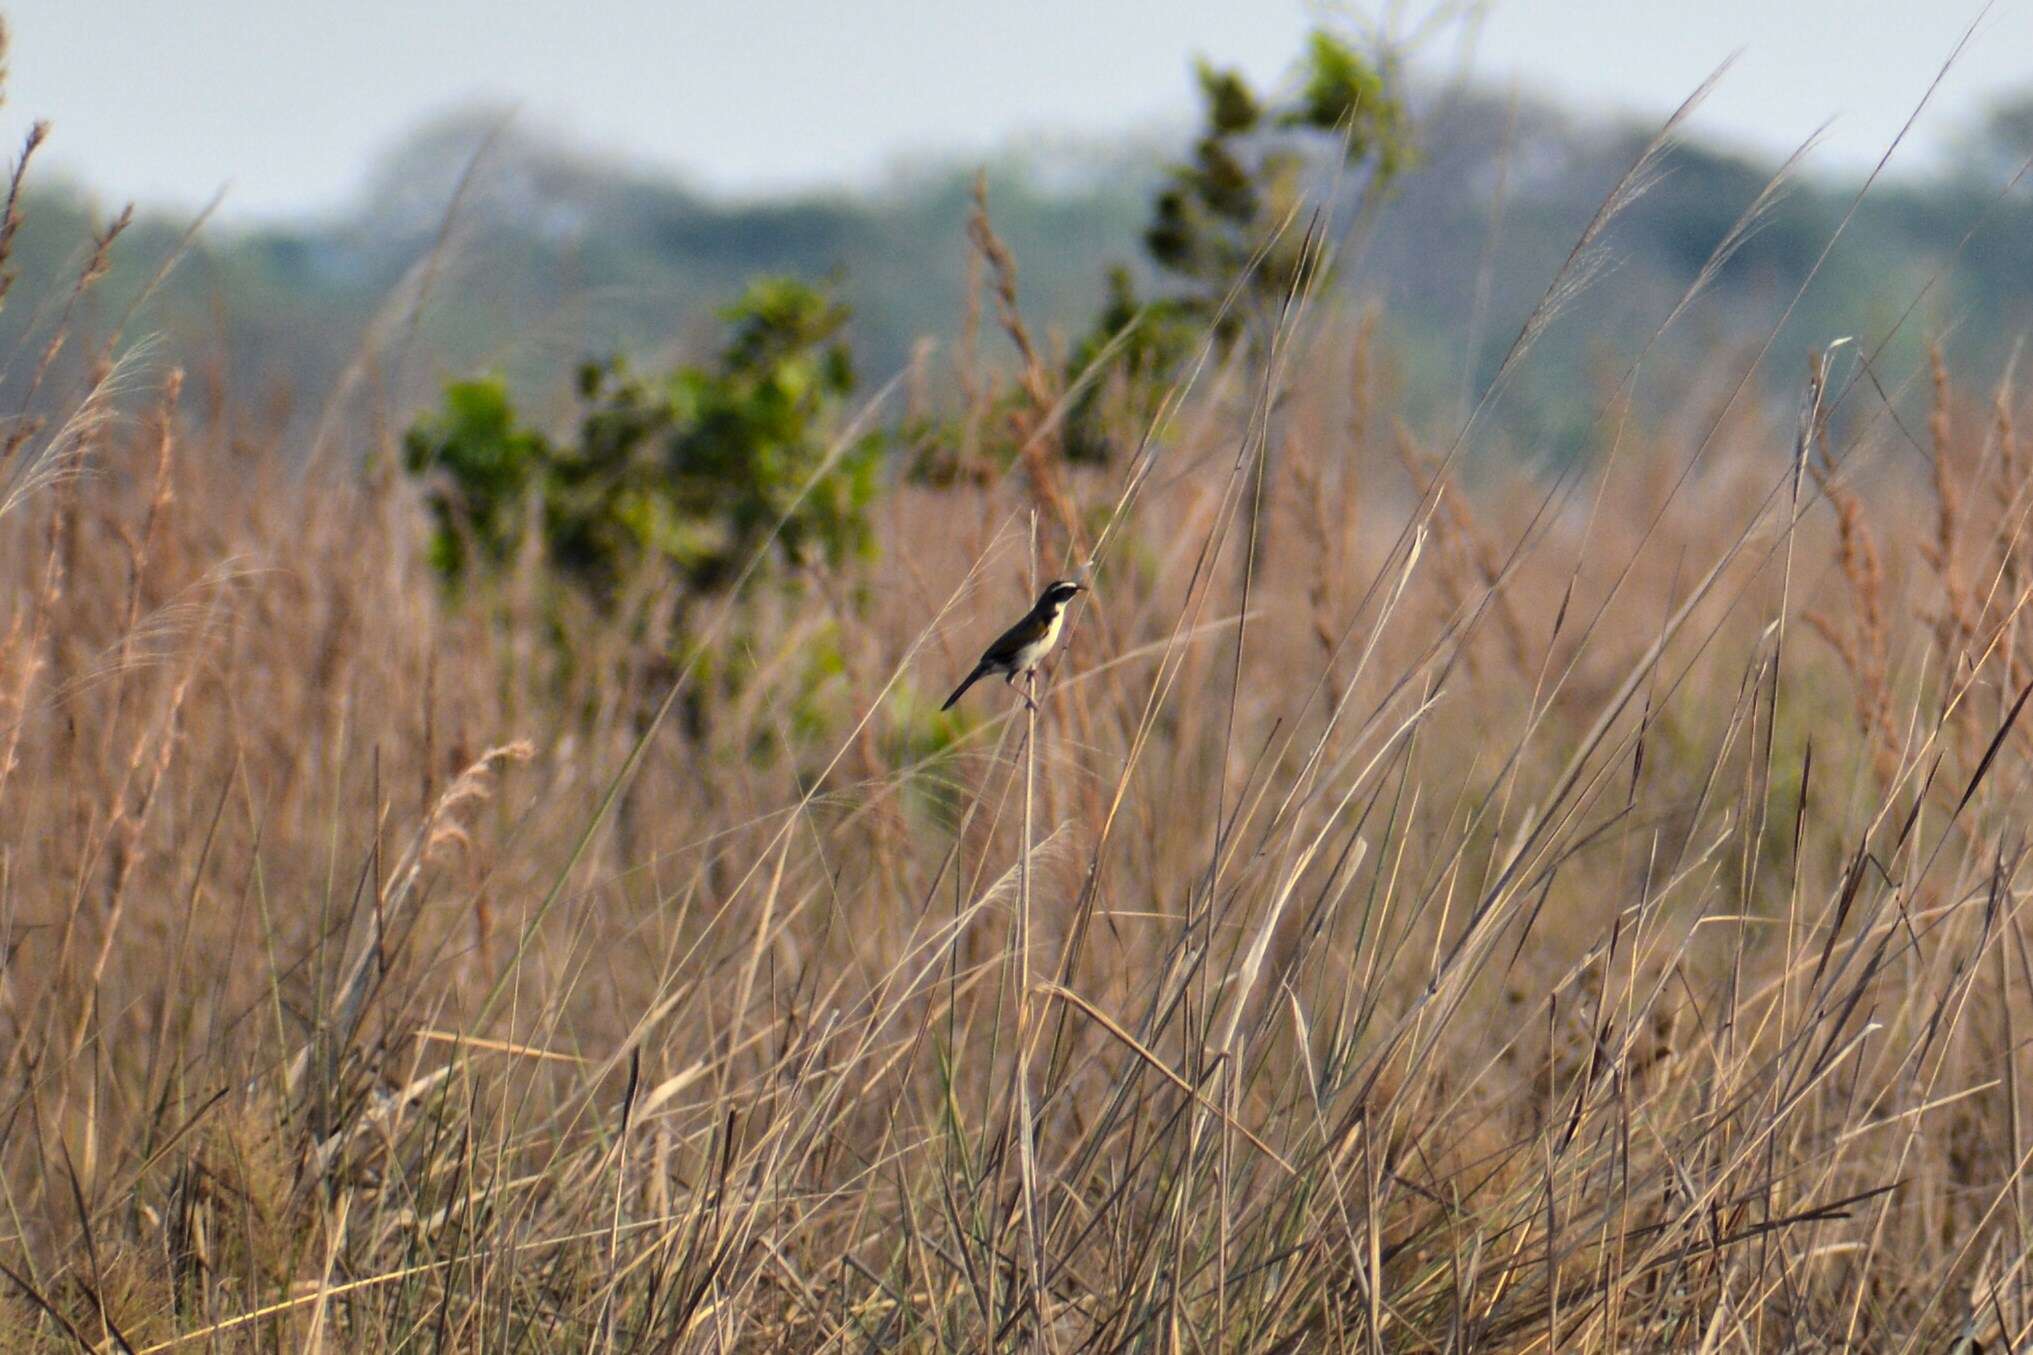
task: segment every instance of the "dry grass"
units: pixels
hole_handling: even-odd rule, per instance
[[[1801,419],[1748,407],[1726,358],[1681,407],[1620,416],[1615,457],[1558,485],[1512,480],[1399,423],[1369,330],[1293,321],[1266,384],[1214,371],[1117,476],[1026,459],[1010,480],[890,494],[879,566],[707,607],[757,662],[746,691],[684,690],[700,717],[637,742],[635,712],[678,690],[620,634],[583,620],[570,676],[548,665],[529,573],[469,611],[448,612],[415,552],[417,515],[403,485],[325,464],[292,478],[289,454],[183,410],[177,377],[154,369],[142,414],[108,420],[110,368],[88,374],[72,419],[10,442],[0,566],[13,584],[0,617],[0,1245],[7,1349],[905,1349],[1502,1351],[2020,1348],[2032,1330],[2026,817],[2033,478],[2008,388],[1966,406],[1941,368],[1922,447],[1860,381],[1814,388]],[[1033,722],[982,698],[945,726],[930,705],[1066,539],[1099,522],[1096,582]],[[785,714],[800,644],[833,629],[847,659],[814,720]],[[1057,392],[1032,360],[1013,427],[1042,452]],[[983,244],[1004,322],[1020,323],[1010,262]]]

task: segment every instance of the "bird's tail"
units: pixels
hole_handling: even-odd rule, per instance
[[[940,709],[943,711],[951,708],[967,691],[974,684],[991,671],[985,666],[978,666],[965,680],[964,679],[946,700]]]

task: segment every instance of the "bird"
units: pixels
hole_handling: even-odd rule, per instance
[[[980,679],[995,674],[1003,674],[1006,684],[1011,686],[1020,673],[1028,678],[1056,644],[1062,628],[1064,609],[1072,597],[1086,588],[1082,583],[1064,579],[1049,582],[1030,611],[986,648],[975,668],[947,699],[940,710],[948,710]],[[1026,705],[1035,710],[1030,694],[1025,694]]]

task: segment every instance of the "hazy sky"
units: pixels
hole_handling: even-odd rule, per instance
[[[1193,108],[1186,63],[1201,52],[1267,80],[1286,68],[1309,24],[1339,11],[1288,0],[577,0],[0,0],[14,36],[0,135],[14,143],[32,116],[55,123],[48,158],[108,197],[194,205],[225,184],[233,217],[325,209],[346,201],[376,154],[425,117],[477,101],[514,103],[520,121],[676,171],[705,186],[745,192],[866,178],[904,152],[985,150],[1031,134],[1098,133],[1184,122]],[[1787,150],[1829,117],[1838,120],[1817,163],[1841,168],[1875,161],[1981,7],[1980,0],[1493,0],[1479,29],[1472,68],[1501,84],[1516,79],[1582,107],[1615,107],[1661,116],[1734,50],[1743,55],[1696,125],[1737,143]],[[1900,158],[1938,156],[1990,97],[2033,84],[2033,0],[1997,0]],[[1407,32],[1433,0],[1361,8]],[[1459,68],[1459,29],[1424,49],[1429,70]]]

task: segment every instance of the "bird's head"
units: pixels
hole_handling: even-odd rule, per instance
[[[1085,590],[1085,585],[1071,580],[1057,580],[1047,585],[1040,597],[1040,604],[1055,609],[1062,608],[1074,595]]]

